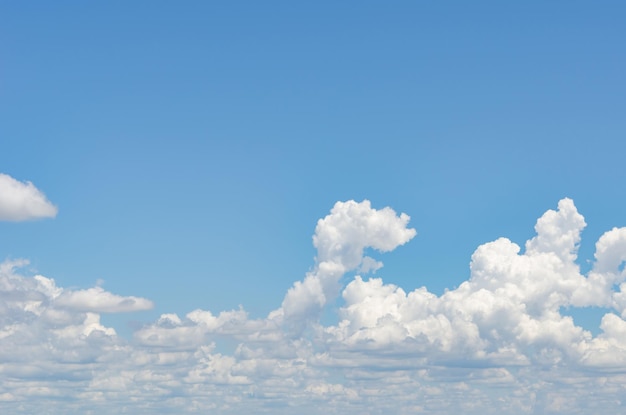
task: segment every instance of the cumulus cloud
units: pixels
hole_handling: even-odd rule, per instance
[[[151,309],[153,306],[152,302],[146,299],[132,296],[124,297],[110,293],[99,287],[94,287],[89,289],[64,292],[56,298],[55,303],[56,306],[79,311],[88,311],[105,313],[128,312]]]
[[[358,268],[363,272],[379,269],[384,264],[364,255],[365,248],[372,248],[381,252],[388,252],[407,242],[416,235],[416,230],[407,227],[410,217],[403,213],[398,216],[390,207],[379,210],[373,209],[369,201],[358,202],[352,201],[336,203],[329,215],[318,221],[313,239],[313,243],[317,250],[316,265],[303,281],[296,282],[286,295],[281,308],[274,313],[275,316],[283,316],[291,320],[299,320],[316,317],[322,307],[339,293],[338,281],[347,272]]]
[[[341,288],[345,273],[373,271],[382,263],[363,254],[368,248],[385,253],[409,241],[416,233],[408,227],[408,216],[389,209],[373,209],[368,201],[339,203],[317,225],[313,241],[318,251],[314,269],[288,291],[281,307],[265,318],[253,319],[242,309],[215,313],[197,308],[183,316],[169,313],[136,331],[129,342],[101,323],[99,313],[146,309],[153,304],[139,297],[122,297],[97,288],[66,290],[44,276],[25,277],[16,272],[25,262],[5,262],[0,267],[0,399],[9,413],[189,413],[235,413],[316,414],[322,406],[330,414],[441,413],[488,414],[553,413],[586,414],[623,412],[626,377],[626,345],[625,294],[626,227],[609,230],[597,241],[594,266],[583,276],[577,264],[577,252],[585,222],[570,199],[564,199],[536,221],[536,235],[522,247],[505,237],[479,246],[471,257],[470,278],[457,288],[438,296],[424,287],[408,292],[379,278],[356,275]],[[562,312],[563,308],[599,306],[607,309],[595,337]],[[337,324],[323,325],[319,319],[319,310],[338,294],[342,298]]]
[[[0,220],[11,221],[22,221],[43,218],[55,217],[57,213],[58,209],[47,199],[45,195],[30,182],[22,182],[15,179],[8,175],[0,173]]]
[[[105,291],[100,287],[76,291],[58,287],[53,279],[38,275],[27,277],[18,274],[16,270],[28,264],[25,260],[4,261],[0,267],[0,353],[11,361],[22,354],[24,358],[33,359],[25,351],[29,350],[37,356],[55,356],[70,355],[79,360],[82,351],[90,355],[99,352],[97,348],[92,349],[89,344],[97,338],[115,340],[115,330],[101,325],[98,312],[118,312],[144,310],[152,307],[152,303],[148,300],[136,297],[121,297]]]
[[[547,211],[536,223],[537,235],[526,243],[526,250],[522,253],[518,245],[504,238],[480,246],[472,256],[470,280],[438,297],[423,287],[407,294],[399,287],[384,284],[381,279],[362,280],[359,276],[347,286],[343,293],[346,305],[339,311],[343,319],[336,327],[325,328],[330,340],[341,347],[351,346],[386,351],[392,345],[420,350],[437,360],[460,360],[492,365],[516,362],[520,364],[556,364],[563,361],[579,364],[585,354],[593,353],[596,346],[590,333],[575,325],[571,317],[562,315],[559,309],[574,306],[606,306],[611,303],[621,313],[621,292],[611,292],[612,285],[624,279],[617,267],[624,254],[621,231],[613,230],[602,236],[598,244],[597,265],[588,277],[581,275],[576,260],[580,234],[586,224],[570,199],[563,199],[557,211]],[[599,279],[600,270],[608,276]]]

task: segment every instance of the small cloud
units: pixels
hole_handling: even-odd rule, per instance
[[[379,269],[382,268],[383,264],[381,261],[377,261],[370,257],[366,256],[365,256],[362,261],[361,265],[359,267],[358,271],[361,273],[366,274],[371,272],[374,273]]]
[[[0,173],[0,220],[9,221],[23,221],[44,218],[54,218],[59,210],[47,199],[45,195],[30,182],[22,182],[15,179],[8,175]]]
[[[61,307],[87,312],[115,313],[148,310],[153,308],[153,303],[147,299],[132,296],[128,297],[123,297],[106,291],[99,286],[87,289],[75,291],[68,291],[63,293],[56,299],[55,304]]]

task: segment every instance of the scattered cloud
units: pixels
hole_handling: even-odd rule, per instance
[[[152,309],[153,305],[151,301],[145,299],[132,296],[128,297],[122,297],[106,291],[100,287],[94,287],[84,290],[68,291],[64,292],[56,298],[55,305],[73,310],[88,312],[86,311],[105,313],[129,312]]]
[[[318,252],[313,269],[287,292],[282,305],[265,318],[251,319],[244,309],[214,313],[198,309],[183,316],[168,314],[136,331],[130,342],[119,337],[112,328],[102,326],[99,313],[139,310],[153,306],[148,299],[116,296],[100,287],[67,291],[45,276],[20,276],[24,261],[4,261],[0,269],[0,398],[9,413],[174,413],[267,414],[318,413],[321,406],[328,414],[443,413],[485,414],[556,413],[581,414],[623,412],[626,389],[626,272],[626,228],[613,228],[597,241],[594,267],[584,276],[577,264],[577,252],[585,222],[571,199],[563,199],[537,221],[536,234],[523,248],[504,237],[479,246],[471,257],[470,278],[457,288],[436,296],[423,286],[410,292],[380,279],[356,275],[342,288],[345,273],[375,270],[383,263],[364,255],[366,248],[385,253],[407,242],[417,234],[408,225],[409,217],[387,208],[375,210],[368,201],[337,203],[328,216],[318,222],[313,240]],[[561,313],[563,307],[606,307],[599,334],[595,336]],[[338,295],[343,299],[336,324],[325,325],[320,322],[320,310]]]
[[[22,182],[17,180],[6,174],[0,173],[0,220],[9,221],[23,221],[44,218],[52,218],[56,216],[58,209],[47,199],[45,195],[30,182]]]

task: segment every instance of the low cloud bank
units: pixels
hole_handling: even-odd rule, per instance
[[[408,242],[417,232],[408,227],[409,217],[387,208],[376,210],[368,202],[338,202],[327,216],[318,222],[313,240],[318,252],[313,269],[287,292],[281,306],[264,318],[251,320],[244,309],[216,313],[199,309],[182,316],[167,314],[137,331],[128,343],[100,323],[99,313],[141,310],[153,306],[148,299],[117,296],[98,287],[81,290],[65,290],[44,276],[27,277],[17,274],[24,262],[4,262],[0,268],[0,400],[10,413],[181,413],[318,413],[321,406],[325,412],[341,414],[426,413],[502,414],[537,413],[591,414],[623,412],[626,374],[626,228],[611,229],[597,240],[594,267],[584,276],[576,262],[580,235],[586,224],[571,199],[563,199],[536,222],[536,235],[522,248],[504,237],[478,247],[472,256],[470,279],[439,297],[424,287],[408,292],[379,278],[354,277],[344,288],[339,284],[346,273],[379,269],[383,263],[363,255],[367,247],[384,253]],[[606,307],[597,337],[576,324],[571,317],[560,314],[562,307]],[[321,325],[319,318],[322,308],[338,296],[344,298],[337,325]],[[220,344],[235,345],[226,353]]]

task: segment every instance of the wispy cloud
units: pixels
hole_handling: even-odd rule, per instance
[[[626,228],[613,228],[597,241],[594,267],[584,276],[575,261],[585,222],[571,199],[563,199],[536,222],[536,236],[527,242],[524,249],[504,237],[478,247],[472,256],[470,279],[439,296],[424,287],[408,292],[379,278],[354,277],[342,288],[344,274],[383,264],[363,255],[366,248],[387,252],[407,242],[417,234],[408,225],[409,217],[389,209],[374,210],[368,201],[337,203],[328,216],[319,221],[314,238],[317,254],[314,268],[288,291],[281,306],[264,318],[251,319],[244,309],[215,313],[199,309],[182,316],[167,313],[134,333],[132,341],[126,341],[100,322],[99,313],[138,310],[152,306],[148,299],[117,296],[99,287],[68,291],[44,276],[26,277],[17,272],[24,262],[4,262],[0,268],[0,399],[10,413],[100,413],[304,413],[370,414],[449,413],[616,413],[624,409],[621,398],[626,391],[626,274],[622,265],[626,258]],[[599,334],[595,337],[561,312],[563,307],[606,307]],[[336,296],[343,297],[337,324],[321,325],[318,312]]]
[[[0,220],[9,221],[22,221],[43,218],[51,218],[56,216],[58,209],[47,199],[45,195],[30,182],[22,182],[17,180],[6,174],[0,173]]]

